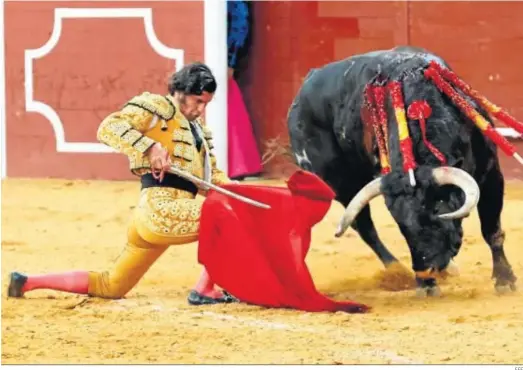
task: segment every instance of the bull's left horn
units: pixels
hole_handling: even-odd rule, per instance
[[[440,185],[454,185],[459,187],[465,192],[465,202],[459,209],[453,212],[438,215],[439,218],[446,219],[457,219],[467,217],[475,206],[477,205],[480,195],[480,190],[478,185],[474,178],[462,169],[451,167],[440,167],[433,169],[433,176],[436,182]]]
[[[336,238],[342,236],[347,229],[352,223],[364,207],[374,198],[381,194],[381,186],[382,178],[376,178],[359,191],[346,208],[344,214],[339,222],[337,230],[335,234]]]

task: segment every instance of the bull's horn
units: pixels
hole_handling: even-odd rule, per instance
[[[467,217],[475,206],[477,205],[480,195],[480,190],[478,185],[474,178],[462,169],[451,167],[439,167],[434,169],[432,173],[435,180],[439,185],[454,185],[459,187],[464,191],[466,199],[463,205],[456,211],[439,215],[437,217],[444,219],[457,219]]]
[[[382,178],[376,178],[359,191],[346,208],[344,214],[339,222],[337,230],[335,234],[336,237],[340,237],[352,223],[357,216],[366,205],[374,198],[381,194],[381,186]]]

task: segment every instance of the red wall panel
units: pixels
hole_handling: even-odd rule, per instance
[[[442,55],[466,81],[519,119],[523,121],[523,76],[520,72],[523,56],[519,51],[523,49],[523,2],[448,2],[390,1],[386,2],[292,1],[253,1],[254,18],[253,41],[246,69],[239,77],[261,149],[272,139],[279,137],[283,143],[287,140],[286,116],[288,108],[304,77],[311,68],[358,53],[406,44],[424,47]],[[57,153],[55,136],[49,120],[41,114],[26,111],[24,93],[24,54],[26,50],[39,48],[48,41],[54,27],[54,8],[152,8],[153,28],[158,39],[167,47],[184,49],[186,61],[203,60],[203,3],[191,1],[161,2],[61,2],[5,2],[5,17],[7,100],[7,138],[8,176],[125,179],[131,177],[127,169],[127,160],[122,155],[93,153]],[[174,70],[174,62],[155,53],[146,37],[143,20],[138,18],[106,19],[64,19],[59,41],[51,52],[33,62],[34,98],[52,107],[60,117],[67,141],[95,142],[96,129],[102,118],[119,107],[130,97],[143,90],[164,93],[167,76]],[[284,176],[291,167],[283,156],[266,164],[267,176]],[[503,168],[509,176],[523,177],[523,171],[501,153]]]
[[[433,51],[445,58],[464,79],[494,102],[501,105],[517,118],[523,121],[523,97],[521,65],[523,65],[523,54],[514,51],[523,50],[523,2],[421,2],[417,1],[379,2],[311,2],[292,1],[288,2],[254,2],[254,37],[247,74],[241,81],[248,103],[261,149],[265,149],[265,143],[279,136],[282,141],[287,140],[286,113],[307,72],[312,68],[358,53],[408,44],[423,47]],[[277,176],[288,173],[293,167],[281,157],[266,164],[267,174]],[[523,177],[523,172],[514,160],[500,154],[504,169],[509,177]],[[518,143],[519,151],[523,154],[523,143]],[[328,27],[328,33],[320,28]]]
[[[26,111],[24,92],[25,76],[24,55],[27,50],[40,48],[50,39],[55,21],[54,14],[55,8],[152,8],[153,29],[159,41],[167,47],[185,50],[185,61],[203,58],[203,3],[194,2],[76,2],[5,2],[5,15],[7,108],[7,176],[123,179],[131,178],[125,156],[113,153],[57,153],[55,135],[48,119],[41,114]],[[34,100],[44,103],[53,109],[60,118],[67,142],[96,142],[96,130],[101,120],[109,113],[120,108],[125,101],[141,91],[165,93],[167,78],[175,70],[175,62],[158,54],[152,47],[146,36],[143,18],[67,18],[62,21],[61,33],[57,44],[49,53],[34,61],[32,67]]]

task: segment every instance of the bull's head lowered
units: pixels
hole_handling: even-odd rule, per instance
[[[461,137],[466,125],[459,123],[471,121],[488,137],[508,154],[523,162],[509,143],[493,129],[489,122],[470,105],[446,80],[451,82],[488,112],[512,127],[511,117],[473,90],[450,71],[433,61],[429,67],[421,71],[421,80],[415,72],[406,77],[385,83],[381,76],[368,84],[364,92],[364,103],[362,107],[362,117],[365,124],[373,128],[377,143],[383,176],[368,183],[349,203],[336,231],[336,236],[340,237],[373,198],[383,195],[388,208],[409,245],[414,269],[419,278],[428,279],[450,268],[452,259],[458,252],[462,242],[461,220],[469,215],[478,203],[480,196],[479,186],[470,174],[458,167],[466,153],[460,152],[458,159],[452,155],[461,151],[455,148],[467,146],[470,132]],[[416,133],[416,150],[414,154],[406,118],[406,112],[411,120],[419,120],[421,134]],[[432,133],[437,133],[435,146],[427,140],[425,120],[431,115]],[[390,93],[393,114],[386,114],[385,91]],[[432,109],[427,102],[416,100],[419,95],[434,103]],[[390,117],[395,117],[396,126],[388,124]],[[409,110],[404,109],[403,95],[408,102]],[[439,167],[434,161],[435,157],[441,162]],[[466,165],[462,166],[470,171],[475,170]],[[427,156],[427,147],[433,155]],[[389,136],[391,129],[395,134]],[[416,164],[415,157],[421,165]],[[403,84],[405,95],[401,89]],[[420,149],[422,143],[425,147]]]
[[[452,258],[458,253],[462,240],[462,231],[460,219],[468,215],[478,202],[480,193],[478,185],[470,175],[461,169],[452,167],[438,167],[432,169],[428,167],[421,167],[416,171],[417,187],[412,187],[409,183],[407,178],[400,173],[394,172],[374,180],[365,186],[353,199],[347,207],[339,225],[335,236],[340,237],[352,223],[363,208],[374,198],[383,195],[387,206],[405,238],[411,251],[413,265],[419,278],[428,278],[438,272],[446,271]],[[447,185],[454,185],[459,189],[451,189]]]

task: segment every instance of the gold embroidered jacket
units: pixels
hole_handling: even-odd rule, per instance
[[[138,176],[151,172],[150,165],[146,152],[156,142],[160,143],[167,149],[170,154],[173,165],[190,173],[200,178],[204,178],[206,155],[210,163],[210,181],[214,184],[219,185],[230,181],[224,172],[218,169],[216,165],[216,159],[213,151],[212,134],[200,119],[193,123],[203,138],[203,143],[198,151],[189,121],[182,115],[171,95],[164,96],[145,92],[128,101],[122,110],[112,113],[103,120],[98,129],[97,136],[99,141],[126,155],[129,159],[131,172]]]

